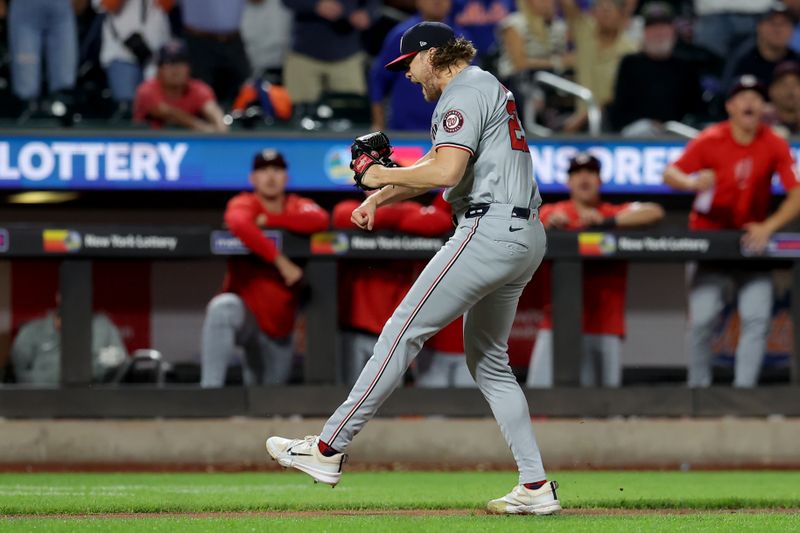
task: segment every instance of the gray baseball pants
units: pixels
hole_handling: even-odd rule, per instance
[[[242,364],[244,385],[269,384],[284,384],[289,380],[293,355],[291,337],[283,339],[273,339],[260,329],[256,319],[238,295],[231,293],[223,293],[214,297],[208,304],[202,332],[201,359],[201,387],[220,387],[224,385],[228,364],[242,348],[244,353]]]
[[[773,298],[772,272],[755,270],[749,271],[724,270],[702,265],[690,265],[690,270],[688,350],[689,358],[688,387],[709,387],[712,382],[711,359],[711,344],[714,330],[719,321],[726,299],[735,291],[738,295],[738,309],[740,320],[740,332],[735,355],[734,386],[746,388],[757,386],[761,366],[766,347],[766,341],[771,319]]]
[[[580,375],[580,384],[584,387],[595,387],[599,385],[610,388],[620,387],[622,379],[621,350],[622,346],[621,336],[608,334],[583,334],[583,352],[581,356]],[[554,380],[553,373],[553,343],[552,330],[539,330],[533,352],[526,382],[527,387],[538,388],[548,388],[553,387]]]
[[[385,326],[369,359],[347,399],[333,414],[324,426],[320,439],[342,452],[399,383],[404,373],[427,339],[459,316],[464,315],[464,344],[468,367],[479,388],[487,400],[518,465],[521,483],[543,480],[546,476],[532,427],[526,398],[508,364],[507,343],[520,295],[542,260],[546,247],[545,233],[536,212],[528,220],[512,217],[512,205],[492,204],[486,214],[472,218],[460,217],[454,234],[428,264]]]

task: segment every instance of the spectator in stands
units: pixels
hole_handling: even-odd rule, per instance
[[[751,39],[755,32],[757,23],[761,14],[766,11],[775,0],[694,0],[694,12],[697,18],[694,25],[693,38],[694,44],[710,51],[721,58],[727,58],[733,50],[743,42]]]
[[[100,60],[106,72],[108,83],[113,99],[119,104],[121,109],[130,111],[138,87],[145,78],[150,78],[155,74],[156,68],[155,53],[170,40],[169,22],[163,0],[100,0],[99,4],[106,13],[103,27]]]
[[[789,44],[789,48],[794,51],[800,53],[800,24],[796,23]],[[782,0],[792,14],[796,21],[800,21],[800,0]]]
[[[228,129],[223,120],[223,113],[216,101],[213,91],[206,83],[190,77],[189,57],[185,44],[178,40],[172,40],[162,47],[157,57],[158,69],[156,77],[143,82],[137,89],[134,105],[134,120],[138,122],[148,121],[152,128],[160,128],[166,125],[179,126],[203,132],[224,132]]]
[[[224,216],[225,222],[232,233],[242,241],[252,256],[230,257],[221,293],[213,298],[208,305],[203,327],[201,353],[202,362],[201,383],[202,387],[219,387],[224,385],[227,366],[239,346],[244,350],[243,373],[245,385],[286,383],[290,377],[292,354],[292,336],[298,304],[298,287],[303,274],[303,269],[283,254],[273,240],[263,234],[262,228],[280,229],[307,235],[328,228],[330,215],[311,200],[285,192],[288,177],[286,160],[276,150],[265,150],[255,155],[250,176],[253,192],[242,192],[229,201]]]
[[[370,73],[369,91],[372,107],[372,129],[381,130],[387,127],[392,130],[405,130],[428,131],[431,126],[431,117],[436,104],[425,101],[419,88],[406,79],[404,73],[391,71],[383,67],[396,58],[402,35],[409,28],[422,21],[443,22],[451,26],[456,34],[469,39],[469,35],[461,28],[452,25],[452,21],[448,19],[452,4],[451,0],[416,0],[418,13],[395,26],[386,37],[380,53],[374,61]],[[388,122],[386,118],[385,109],[388,110]],[[384,102],[388,98],[388,105]]]
[[[17,382],[38,385],[59,385],[61,373],[61,319],[58,311],[51,311],[41,318],[23,324],[13,342],[11,352],[11,360]],[[113,323],[105,314],[95,312],[92,323],[92,364],[94,381],[101,381],[109,371],[120,365],[128,355],[119,331]]]
[[[282,0],[249,0],[245,6],[241,28],[242,37],[252,70],[255,78],[263,78],[274,83],[281,83],[283,76],[283,66],[290,44],[293,19],[291,11],[283,4]]]
[[[626,0],[597,0],[589,13],[581,11],[575,0],[561,0],[561,5],[567,19],[571,36],[575,47],[575,82],[591,90],[595,101],[603,109],[612,102],[615,81],[620,61],[626,55],[634,53],[638,50],[637,45],[631,41],[625,32],[626,18]],[[587,122],[587,107],[581,100],[574,114],[568,118],[563,129],[568,132],[576,132],[584,129]]]
[[[77,71],[78,49],[75,16],[70,0],[15,0],[10,3],[8,21],[12,74],[12,86],[14,94],[25,103],[31,112],[37,108],[41,90],[42,52],[46,57],[47,86],[54,100],[69,102],[69,93],[74,89]]]
[[[519,0],[517,4],[518,11],[509,15],[499,23],[498,30],[501,40],[498,74],[500,79],[507,80],[517,74],[533,70],[549,70],[559,74],[572,67],[574,58],[567,50],[567,27],[565,22],[557,18],[555,0]]]
[[[776,2],[763,14],[758,22],[755,41],[751,40],[737,48],[727,61],[723,78],[723,88],[727,91],[741,75],[751,74],[757,77],[763,84],[768,85],[772,82],[772,76],[776,66],[783,61],[800,61],[800,55],[788,48],[789,41],[793,32],[795,21],[794,16],[783,3]]]
[[[726,230],[742,231],[741,244],[744,253],[760,254],[766,249],[773,233],[800,215],[800,182],[788,144],[762,122],[767,89],[753,76],[745,75],[732,87],[726,102],[729,120],[708,127],[689,143],[679,159],[667,167],[664,173],[665,183],[679,190],[697,193],[689,219],[689,229],[703,231]],[[708,387],[712,383],[711,360],[711,340],[728,293],[738,294],[740,333],[735,356],[734,387],[753,387],[757,385],[771,317],[773,294],[771,271],[774,265],[755,262],[743,262],[734,266],[702,262],[692,265],[690,270],[688,350],[689,354],[688,385],[692,387]],[[770,214],[772,179],[777,173],[787,194],[775,212]]]
[[[515,0],[453,0],[452,20],[460,27],[467,31],[478,53],[476,61],[480,61],[488,56],[494,55],[498,51],[497,32],[497,24],[511,13],[516,10]]]
[[[377,17],[380,4],[379,0],[283,0],[286,6],[294,12],[294,21],[291,50],[287,56],[284,71],[285,83],[294,104],[308,104],[316,102],[324,91],[343,92],[365,95],[367,91],[364,72],[365,56],[361,49],[361,32],[367,29]]]
[[[653,2],[644,6],[642,13],[645,25],[642,52],[625,56],[620,64],[615,84],[614,99],[610,114],[612,128],[628,136],[656,135],[663,132],[663,123],[672,120],[681,121],[688,115],[699,113],[703,107],[699,82],[696,72],[689,63],[672,55],[676,39],[676,31],[673,23],[674,17],[671,8],[662,2]]]
[[[583,387],[601,386],[608,387],[620,387],[622,379],[621,351],[625,330],[625,305],[627,278],[627,263],[620,261],[605,261],[583,271],[583,352],[581,356],[580,382]],[[664,211],[658,204],[634,202],[614,205],[601,200],[601,166],[598,159],[587,153],[579,153],[570,160],[567,184],[570,194],[569,200],[543,206],[540,211],[541,220],[546,229],[578,231],[589,228],[602,229],[624,229],[637,228],[656,223],[663,219]],[[553,383],[553,356],[551,305],[549,293],[544,306],[544,319],[537,336],[527,379],[528,387],[551,387]],[[541,273],[545,286],[550,287],[550,264],[546,263]]]
[[[14,104],[14,98],[12,98],[10,69],[9,60],[0,62],[0,116],[14,116],[19,112],[18,108]],[[8,17],[8,8],[6,0],[0,0],[0,57],[9,58]]]
[[[414,262],[403,260],[371,261],[368,269],[363,268],[363,260],[341,261],[339,272],[339,320],[343,335],[343,381],[349,385],[354,384],[367,360],[371,357],[380,332],[396,307],[403,298],[415,279]],[[373,230],[378,231],[383,230],[422,236],[439,236],[452,229],[452,219],[444,199],[437,199],[432,206],[427,207],[413,201],[399,202],[381,209],[375,219]],[[354,200],[345,200],[336,205],[333,212],[333,226],[340,229],[357,229],[351,220],[352,213],[361,202]]]
[[[772,83],[769,87],[769,95],[770,105],[765,114],[765,122],[769,124],[784,138],[800,133],[800,62],[788,61],[778,65],[775,70]]]
[[[183,36],[187,43],[192,70],[195,76],[212,87],[220,102],[226,106],[234,100],[242,84],[251,74],[251,69],[240,33],[242,18],[246,0],[180,0],[183,28]]]
[[[552,71],[559,75],[574,65],[574,54],[568,52],[567,25],[563,20],[556,18],[555,0],[517,0],[517,11],[509,15],[498,24],[498,29],[500,50],[497,69],[499,79],[514,93],[517,103],[517,114],[522,124],[527,124],[528,117],[526,111],[533,109],[537,115],[546,110],[546,94],[536,85],[531,83],[531,74],[538,70]],[[546,117],[542,122],[550,124]]]

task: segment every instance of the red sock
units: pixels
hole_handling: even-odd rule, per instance
[[[339,452],[326,443],[320,439],[318,443],[318,448],[320,452],[323,456],[330,457],[339,453]]]
[[[547,483],[546,479],[541,481],[528,483],[524,483],[523,486],[528,489],[531,490],[536,490],[540,488]]]

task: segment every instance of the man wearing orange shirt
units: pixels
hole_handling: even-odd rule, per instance
[[[604,261],[587,264],[583,273],[583,336],[584,350],[581,358],[580,381],[582,386],[620,387],[621,383],[621,346],[625,331],[624,317],[627,275],[627,263],[619,261]],[[570,192],[570,199],[559,203],[543,205],[539,213],[546,229],[579,230],[590,228],[634,228],[652,224],[661,220],[665,213],[658,204],[634,202],[614,205],[600,199],[601,167],[598,159],[588,153],[579,153],[570,161],[567,185]],[[528,387],[551,387],[553,383],[553,351],[550,295],[547,295],[544,310],[544,319],[536,339],[527,380]],[[545,285],[550,287],[550,264],[542,267]]]
[[[201,386],[218,388],[224,384],[227,365],[239,346],[244,349],[243,376],[246,385],[284,383],[288,380],[291,368],[292,350],[291,339],[298,303],[296,287],[303,275],[302,269],[280,251],[274,242],[263,234],[262,228],[280,229],[305,235],[324,230],[329,226],[329,215],[312,200],[284,192],[288,178],[286,161],[276,150],[265,150],[255,155],[250,178],[254,192],[242,192],[229,201],[224,218],[229,229],[250,251],[252,255],[230,257],[221,294],[214,297],[209,304],[203,328],[201,353],[202,363]]]
[[[800,215],[800,183],[787,142],[762,123],[766,99],[766,89],[754,76],[744,75],[731,89],[725,106],[730,119],[708,127],[689,143],[681,157],[664,171],[665,183],[680,190],[695,192],[696,196],[689,218],[689,227],[693,230],[743,230],[742,245],[744,251],[758,255],[765,249],[773,233]],[[713,331],[722,311],[726,294],[733,288],[738,294],[738,310],[740,318],[740,334],[735,356],[734,387],[752,387],[757,384],[765,348],[772,308],[773,292],[770,265],[751,262],[717,264],[705,262],[694,265],[689,295],[688,382],[689,387],[707,387],[711,385],[711,343]],[[768,216],[772,178],[777,172],[787,194],[776,212]]]

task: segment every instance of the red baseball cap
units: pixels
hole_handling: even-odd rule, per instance
[[[407,70],[408,65],[407,60],[413,59],[416,54],[424,50],[441,47],[455,38],[452,28],[445,24],[438,22],[431,22],[425,21],[417,24],[405,31],[401,39],[400,48],[401,53],[397,58],[385,65],[385,68],[391,71],[401,72]]]

